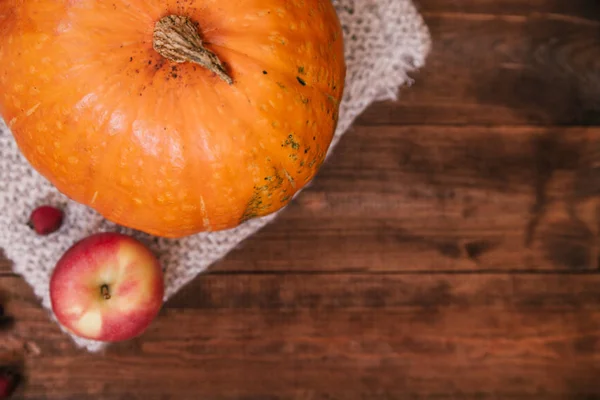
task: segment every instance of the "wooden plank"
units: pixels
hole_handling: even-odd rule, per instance
[[[298,197],[276,222],[247,242],[218,266],[217,270],[387,271],[474,270],[596,269],[598,265],[598,236],[600,216],[598,197],[600,193],[600,131],[594,129],[498,128],[406,127],[356,128],[345,137],[312,186]]]
[[[11,269],[12,263],[8,260],[0,249],[0,276],[10,275],[12,274],[12,270]]]
[[[600,82],[597,71],[597,61],[600,57],[600,7],[597,2],[586,0],[565,1],[557,0],[484,0],[449,1],[445,0],[420,0],[419,7],[432,34],[433,46],[424,69],[411,75],[415,78],[414,86],[400,90],[400,101],[373,105],[356,122],[362,125],[385,124],[429,124],[580,125],[597,125],[600,121]]]
[[[590,24],[595,22],[600,16],[600,6],[597,2],[585,0],[575,0],[567,2],[560,0],[462,0],[458,1],[436,0],[417,0],[415,3],[420,12],[425,14],[454,12],[459,13],[489,15],[501,17],[506,16],[520,16],[533,17],[540,16],[552,17],[558,19],[561,17],[568,18],[573,18],[573,22],[578,22],[582,23],[587,20]]]
[[[18,278],[0,278],[0,289],[8,293],[7,310],[18,318],[13,335],[39,350],[39,354],[23,354],[27,382],[18,394],[21,399],[73,399],[92,398],[115,399],[293,399],[486,398],[518,398],[577,399],[600,395],[597,377],[600,371],[600,275],[531,274],[514,276],[487,274],[385,275],[346,274],[324,275],[203,275],[174,298],[143,337],[110,348],[105,354],[92,355],[75,349],[39,307],[27,286]]]
[[[271,225],[249,240],[214,268],[218,271],[384,271],[581,270],[598,268],[598,253],[600,221],[600,130],[595,128],[443,127],[360,127],[348,133],[311,186]]]

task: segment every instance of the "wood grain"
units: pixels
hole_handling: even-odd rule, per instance
[[[519,17],[526,17],[549,18],[558,20],[569,19],[574,23],[582,23],[595,24],[595,17],[600,16],[600,5],[592,0],[575,0],[566,2],[562,0],[455,0],[448,1],[440,0],[419,0],[415,2],[420,12],[425,15],[448,13],[453,13],[467,15],[482,15],[502,18],[508,16]]]
[[[515,276],[480,274],[467,275],[373,275],[355,274],[321,275],[288,274],[284,275],[201,276],[170,302],[143,338],[110,348],[104,355],[92,355],[76,350],[39,308],[28,287],[18,278],[0,278],[0,287],[11,295],[7,310],[19,317],[14,334],[24,338],[35,338],[40,354],[24,355],[28,389],[20,393],[23,399],[76,399],[91,398],[114,399],[360,399],[433,398],[523,398],[576,399],[600,394],[600,387],[595,383],[600,369],[600,275],[523,275]]]
[[[439,0],[420,0],[420,9],[434,39],[432,51],[423,70],[413,74],[416,84],[400,91],[400,101],[375,105],[362,115],[357,123],[363,125],[388,124],[487,124],[520,125],[599,125],[600,115],[598,61],[600,57],[600,7],[595,0],[554,1],[542,0],[463,0],[459,1]]]
[[[480,270],[596,269],[598,265],[598,204],[600,149],[600,132],[593,128],[552,130],[540,128],[493,127],[399,127],[357,128],[344,139],[311,188],[301,195],[279,220],[252,239],[219,266],[219,270],[378,271]]]
[[[1,248],[0,250],[0,277],[4,276],[8,276],[12,275],[12,271],[11,266],[12,268],[12,262],[6,258]]]

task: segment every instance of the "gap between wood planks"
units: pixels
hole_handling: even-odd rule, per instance
[[[565,270],[517,270],[429,270],[395,271],[391,272],[375,271],[358,272],[354,271],[328,271],[324,272],[314,271],[300,271],[296,270],[292,271],[209,271],[201,274],[198,276],[300,276],[305,275],[312,276],[354,276],[358,277],[363,276],[411,276],[432,275],[436,276],[447,275],[487,275],[491,276],[498,275],[565,275],[600,275],[600,270],[583,270],[579,271]],[[20,274],[1,272],[0,278],[21,278]]]

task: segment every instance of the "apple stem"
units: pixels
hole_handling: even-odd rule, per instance
[[[110,293],[109,292],[109,288],[107,284],[101,286],[101,293],[106,300],[110,299],[111,297]]]

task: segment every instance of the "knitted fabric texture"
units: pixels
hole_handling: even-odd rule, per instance
[[[193,278],[223,257],[245,239],[276,218],[277,214],[249,221],[232,230],[200,234],[177,240],[158,238],[118,226],[106,220],[93,210],[70,200],[60,193],[46,180],[33,170],[20,153],[5,123],[0,118],[0,234],[0,247],[11,262],[13,270],[22,276],[32,287],[51,317],[56,321],[51,309],[49,291],[49,280],[54,266],[63,253],[77,241],[91,234],[104,231],[115,231],[132,235],[150,247],[160,259],[165,273],[165,301]],[[410,0],[333,0],[343,27],[346,47],[345,54],[348,69],[345,92],[339,115],[339,123],[330,149],[330,153],[357,116],[374,101],[395,99],[400,86],[412,82],[406,73],[423,66],[430,47],[430,35],[420,15]],[[55,204],[65,209],[65,222],[59,231],[47,237],[39,237],[26,224],[31,210],[40,204]],[[107,344],[82,339],[71,335],[76,345],[93,352],[100,350]]]

